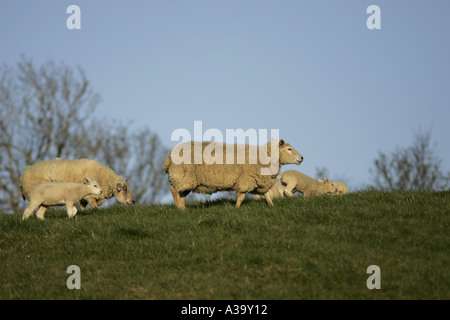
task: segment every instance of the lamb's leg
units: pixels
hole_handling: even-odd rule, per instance
[[[28,219],[30,216],[34,211],[40,204],[32,201],[31,200],[28,206],[25,210],[22,217],[22,220]]]
[[[80,200],[80,207],[81,211],[84,211],[88,204],[89,203],[85,200],[84,199]]]
[[[282,185],[281,185],[279,189],[279,196],[280,198],[284,198],[285,194],[285,189],[286,187]]]
[[[66,202],[66,207],[69,218],[73,218],[76,215],[77,211],[76,206],[75,208],[74,203],[70,202]]]
[[[96,203],[98,208],[99,205],[100,206],[105,203],[106,199],[103,197],[99,197],[101,198],[98,198],[96,202],[98,203]]]
[[[98,203],[96,199],[89,199],[89,201],[88,202],[91,207],[95,209],[98,207]]]
[[[293,190],[287,189],[286,188],[285,193],[288,197],[294,197],[294,193],[291,191]]]
[[[235,204],[236,208],[239,208],[245,197],[245,192],[243,193],[238,193],[237,195],[236,206]]]
[[[290,183],[286,184],[286,185],[284,189],[284,194],[285,194],[290,197],[294,197],[294,193],[293,192],[296,186],[296,184],[294,183]]]
[[[40,206],[40,207],[36,213],[37,218],[41,220],[44,220],[44,215],[48,207],[42,206]]]
[[[270,191],[268,192],[264,195],[264,196],[267,202],[270,206],[274,206],[272,200],[272,195]]]
[[[263,195],[257,194],[255,195],[254,196],[254,200],[260,200],[265,198],[265,196]]]

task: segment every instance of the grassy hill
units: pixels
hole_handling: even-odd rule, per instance
[[[364,191],[341,196],[324,196],[306,199],[300,198],[275,200],[275,207],[269,208],[265,202],[245,201],[240,209],[235,209],[232,202],[222,201],[189,204],[184,212],[179,211],[172,205],[156,205],[116,206],[95,210],[88,210],[69,220],[64,210],[48,210],[45,221],[38,221],[34,216],[21,222],[21,216],[0,214],[0,299],[276,299],[450,299],[450,192],[388,192]],[[366,283],[370,274],[366,272],[369,265],[379,265],[381,273],[381,289],[368,290]],[[69,290],[65,283],[71,274],[65,271],[71,265],[80,266],[81,290]]]

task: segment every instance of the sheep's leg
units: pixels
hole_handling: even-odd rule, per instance
[[[98,203],[96,199],[89,199],[89,201],[88,202],[91,207],[95,209],[98,207]]]
[[[98,203],[96,203],[98,208],[99,205],[100,206],[105,203],[106,199],[102,196],[99,198],[98,198],[96,202]]]
[[[254,200],[260,200],[265,198],[265,196],[263,195],[257,194],[255,195],[254,196]]]
[[[294,193],[291,191],[293,190],[287,189],[286,188],[285,193],[288,197],[294,197]]]
[[[170,188],[174,201],[175,205],[179,208],[180,208],[180,195],[175,190],[172,185]]]
[[[190,193],[190,190],[186,191],[185,191],[179,194],[179,204],[181,205],[180,208],[184,210],[185,208],[185,200],[186,196]]]
[[[272,196],[270,192],[271,191],[267,192],[264,196],[267,202],[270,206],[274,206],[272,200]]]
[[[185,209],[185,196],[183,197],[184,196],[180,196],[179,202],[179,206],[178,207],[183,210]]]
[[[81,201],[80,199],[80,207],[81,211],[85,210],[86,206],[87,208],[88,202],[86,200],[82,199]]]
[[[66,207],[69,218],[73,218],[76,214],[77,213],[77,209],[76,208],[72,202],[66,202]]]
[[[23,220],[27,219],[33,214],[34,210],[41,204],[31,201],[28,206],[25,210],[22,217],[22,221]]]
[[[279,191],[279,196],[282,198],[284,198],[285,194],[285,189],[286,187],[282,185],[281,184]]]
[[[46,211],[49,208],[45,206],[40,206],[40,207],[36,213],[37,218],[41,220],[44,220],[44,215]]]
[[[237,198],[235,207],[238,208],[239,208],[245,197],[245,192],[243,193],[239,193],[237,194]]]
[[[285,188],[284,189],[284,194],[285,194],[290,197],[294,197],[294,193],[293,192],[296,186],[296,184],[291,184],[293,183],[289,184],[290,183],[286,184]]]

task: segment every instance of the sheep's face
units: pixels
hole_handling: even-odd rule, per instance
[[[349,191],[345,184],[338,182],[340,183],[335,183],[337,182],[333,183],[336,185],[337,191],[336,193],[339,194],[345,194],[349,193]]]
[[[91,180],[87,178],[85,178],[83,182],[86,186],[87,185],[90,192],[90,194],[101,195],[102,193],[102,191],[100,187],[98,182],[94,180]]]
[[[135,201],[130,190],[128,185],[126,181],[125,182],[117,184],[115,189],[114,192],[114,196],[116,200],[120,203],[128,205],[134,204],[136,202]]]
[[[279,145],[280,164],[295,164],[300,165],[303,160],[303,156],[297,151],[289,144],[285,143],[284,140],[280,140]]]
[[[336,194],[338,194],[340,195],[349,193],[349,191],[346,185],[342,182],[338,181],[334,181],[333,184],[335,185],[336,189]],[[320,179],[316,179],[321,183],[324,183],[324,180]]]
[[[331,181],[326,177],[322,183],[323,185],[323,189],[324,193],[330,193],[335,194],[337,193],[337,189],[333,182]]]

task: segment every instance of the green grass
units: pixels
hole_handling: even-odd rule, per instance
[[[48,210],[45,221],[38,221],[34,216],[24,222],[19,215],[0,214],[0,299],[353,299],[450,299],[450,229],[450,192],[387,192],[364,191],[341,196],[324,196],[306,199],[300,198],[275,200],[275,207],[269,208],[265,202],[245,201],[240,209],[235,209],[232,202],[222,201],[189,204],[184,212],[179,211],[172,205],[157,205],[115,206],[78,213],[74,219],[68,219],[64,210]],[[67,269],[72,264],[81,268],[81,290],[70,290],[66,287]],[[371,265],[378,265],[381,270],[381,290],[368,290],[366,268]]]

